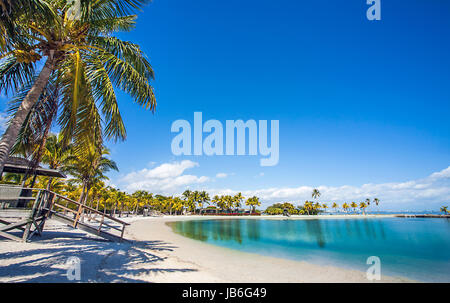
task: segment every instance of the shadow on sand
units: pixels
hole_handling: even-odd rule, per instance
[[[37,282],[41,283],[54,282],[70,282],[67,277],[67,270],[70,266],[66,263],[69,257],[76,257],[80,259],[81,282],[145,282],[149,280],[149,276],[179,272],[191,272],[197,270],[189,268],[164,268],[164,261],[166,257],[156,255],[157,252],[172,251],[177,248],[163,241],[134,241],[119,243],[111,242],[92,236],[83,233],[55,231],[46,231],[41,237],[35,237],[31,243],[18,243],[0,239],[0,246],[11,244],[15,248],[10,252],[0,253],[0,281],[21,282]]]

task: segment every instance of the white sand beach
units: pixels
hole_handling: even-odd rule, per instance
[[[164,216],[166,217],[126,218],[131,224],[127,229],[125,238],[132,241],[120,243],[108,242],[94,236],[52,220],[48,222],[42,237],[35,237],[31,243],[21,243],[0,239],[0,282],[69,282],[66,276],[67,267],[66,262],[69,257],[78,257],[81,261],[81,282],[233,282],[368,282],[365,272],[329,266],[325,266],[252,254],[215,246],[178,235],[173,232],[166,222],[177,220],[208,219],[207,217]],[[381,282],[409,282],[407,278],[382,276]],[[349,216],[322,216],[323,219],[340,217],[344,219]],[[293,219],[309,219],[305,216],[290,218]],[[275,216],[270,219],[280,219]]]

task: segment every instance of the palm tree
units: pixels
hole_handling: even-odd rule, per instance
[[[353,208],[353,212],[356,213],[356,208],[359,206],[355,203],[357,202],[352,202],[350,205],[351,208]]]
[[[242,202],[245,198],[243,197],[241,192],[237,193],[233,198],[234,202],[234,207],[238,209],[241,207]]]
[[[254,196],[252,197],[247,199],[246,204],[248,206],[250,206],[250,213],[254,213],[255,211],[256,206],[260,206],[261,204],[258,197]]]
[[[361,210],[363,215],[365,215],[365,210],[368,206],[369,205],[364,202],[361,202],[359,205],[359,206]],[[370,201],[368,198],[366,201],[368,200]]]
[[[332,206],[332,207],[335,211],[336,212],[337,212],[337,208],[339,207],[337,203],[335,201]]]
[[[314,202],[313,209],[315,214],[318,214],[320,211],[321,207],[320,203],[316,202],[315,204]]]
[[[120,205],[119,212],[119,219],[122,215],[122,214],[124,207],[125,202],[127,197],[126,198],[126,193],[119,190],[118,190],[116,195],[115,198],[116,198],[115,205],[114,216],[118,205],[119,207]]]
[[[200,210],[200,215],[203,211],[203,208],[205,203],[209,204],[210,199],[209,195],[206,191],[202,191],[198,193],[199,205],[201,209]]]
[[[80,147],[75,152],[70,164],[67,168],[67,170],[73,177],[74,175],[76,181],[82,185],[82,193],[79,200],[80,203],[85,203],[85,200],[94,181],[108,179],[104,174],[110,170],[114,170],[118,171],[117,165],[114,161],[107,158],[104,156],[109,155],[109,151],[107,148],[103,147],[96,148],[93,144],[88,144],[85,146]]]
[[[342,206],[342,207],[344,211],[344,212],[348,212],[347,211],[350,206],[346,203],[345,202]]]
[[[185,190],[182,195],[187,201],[191,196],[192,194],[192,191],[188,190]]]
[[[369,207],[371,202],[371,201],[368,197],[365,201],[366,205],[366,207]]]
[[[322,207],[324,210],[325,213],[328,207],[327,204],[322,204]]]
[[[183,200],[178,197],[174,197],[176,198],[173,198],[173,208],[175,211],[177,215],[183,208],[184,206]]]
[[[446,214],[450,211],[446,210],[448,209],[448,206],[442,206],[440,209],[440,211],[444,213],[445,214]]]
[[[221,195],[223,196],[217,197],[219,198],[217,202],[217,204],[218,208],[222,210],[222,211],[226,209],[227,209],[227,202],[225,196]]]
[[[216,206],[216,215],[217,213],[217,208],[219,208],[220,201],[221,199],[218,195],[214,195],[211,201],[212,204]]]
[[[313,210],[314,207],[312,202],[308,201],[305,201],[304,205],[304,209],[305,209],[308,215],[310,215],[310,211]]]
[[[53,13],[46,2],[41,0],[0,0],[0,51],[8,51],[12,46],[11,44],[18,41],[17,25],[21,20],[29,18],[37,14],[45,18],[53,17]]]
[[[93,184],[91,190],[92,188],[91,201],[91,207],[93,207],[94,200],[96,203],[95,209],[98,210],[99,210],[101,196],[102,196],[104,188],[105,188],[105,184],[103,181],[99,180]]]
[[[4,3],[22,2],[33,3],[45,3],[45,13],[39,13],[16,16],[15,11],[24,10],[19,4],[13,13],[14,19],[0,18],[0,31],[13,26],[13,33],[2,36],[0,43],[0,92],[6,92],[10,90],[19,91],[21,87],[29,85],[30,89],[19,106],[0,142],[0,173],[2,172],[6,160],[24,122],[50,81],[54,82],[61,100],[60,104],[62,108],[58,122],[66,143],[73,137],[75,142],[103,134],[108,139],[125,139],[126,133],[118,106],[114,87],[119,88],[132,96],[135,102],[147,109],[155,110],[156,100],[149,82],[154,76],[152,68],[138,45],[113,37],[114,32],[132,30],[135,25],[136,15],[131,15],[132,11],[141,9],[148,0],[120,0],[80,1],[79,18],[73,18],[73,0],[50,1],[26,0],[14,1],[0,0]],[[43,67],[35,78],[35,68],[42,63]]]
[[[232,209],[234,205],[234,201],[233,197],[229,195],[225,195],[224,198],[224,204],[226,209],[228,210]]]
[[[49,166],[50,169],[60,170],[64,172],[67,168],[72,160],[72,144],[67,145],[63,144],[63,137],[60,135],[50,135],[46,140],[45,148],[42,156],[41,161]],[[52,190],[52,178],[50,177],[48,181],[47,190]]]
[[[379,205],[380,201],[378,198],[374,198],[373,201],[377,207]]]
[[[321,195],[321,194],[318,189],[313,189],[312,194],[312,198],[315,199],[319,198]]]
[[[146,197],[148,194],[149,193],[143,190],[137,190],[139,191],[135,191],[132,195],[133,198],[135,198],[135,207],[133,211],[133,214],[138,214],[139,208],[140,207],[142,202]]]

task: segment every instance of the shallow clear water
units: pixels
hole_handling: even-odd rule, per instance
[[[450,282],[450,219],[430,218],[368,218],[366,219],[329,219],[295,220],[245,219],[213,220],[195,220],[174,222],[170,224],[175,232],[187,237],[230,248],[264,255],[304,261],[320,264],[333,265],[366,271],[369,266],[365,263],[369,256],[378,256],[381,261],[381,275],[401,276],[421,281],[434,282]]]

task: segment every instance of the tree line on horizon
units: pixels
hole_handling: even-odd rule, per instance
[[[303,205],[296,206],[292,203],[288,202],[280,203],[276,203],[268,207],[264,212],[265,214],[272,215],[281,215],[287,213],[291,215],[317,215],[322,212],[326,212],[329,207],[327,203],[322,203],[309,201],[305,201]],[[342,207],[343,212],[347,213],[351,210],[355,214],[359,208],[364,215],[366,210],[373,202],[377,207],[381,201],[377,198],[374,198],[373,201],[367,199],[363,202],[358,203],[354,202],[348,203],[343,203],[341,209]],[[314,200],[318,198],[322,195],[318,189],[313,189],[311,196]],[[335,201],[331,207],[336,213],[340,207]]]

